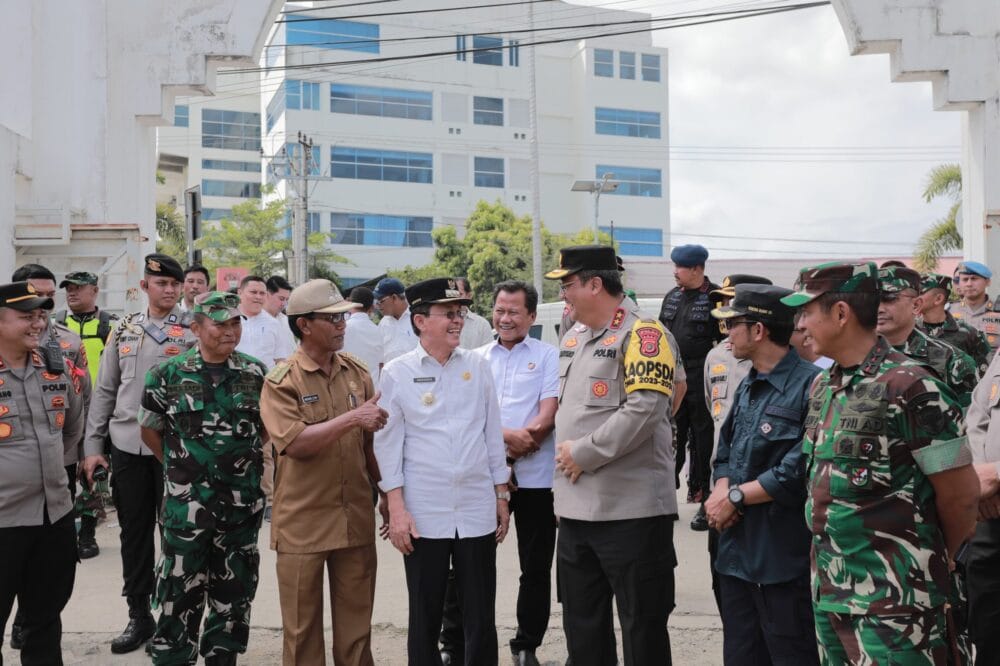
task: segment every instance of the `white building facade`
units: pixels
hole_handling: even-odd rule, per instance
[[[636,29],[647,16],[634,13],[591,9],[558,2],[461,10],[448,9],[449,3],[408,0],[392,4],[392,12],[321,8],[310,3],[287,4],[265,47],[260,81],[263,152],[299,161],[298,132],[313,140],[308,220],[311,230],[329,234],[329,248],[352,263],[334,266],[348,287],[394,268],[427,264],[433,256],[432,229],[448,224],[463,235],[465,220],[480,200],[503,202],[519,215],[533,213],[530,44],[583,35]],[[652,46],[649,32],[537,45],[536,51],[538,165],[541,218],[549,230],[562,233],[592,228],[595,197],[570,190],[576,179],[595,180],[610,172],[619,187],[600,198],[600,226],[613,226],[624,256],[654,259],[669,254],[669,194],[667,50]],[[284,177],[289,172],[279,161],[264,174],[276,187],[276,196],[292,198],[301,188]],[[568,28],[593,24],[602,28]]]

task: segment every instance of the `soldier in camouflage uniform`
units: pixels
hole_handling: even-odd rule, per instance
[[[970,355],[976,361],[979,377],[983,376],[993,356],[993,349],[982,332],[965,322],[957,320],[945,307],[949,300],[953,279],[945,275],[924,272],[921,276],[921,295],[915,304],[919,314],[918,326],[931,337],[940,339]]]
[[[952,586],[949,574],[952,558],[975,524],[978,484],[967,443],[961,409],[954,394],[925,367],[896,351],[875,330],[879,300],[877,268],[872,262],[853,264],[831,262],[801,271],[796,292],[782,299],[788,305],[802,308],[801,322],[817,352],[835,360],[829,372],[818,376],[811,389],[803,448],[808,480],[807,521],[812,532],[812,596],[821,658],[824,664],[935,664],[963,663],[947,606]]]
[[[263,428],[260,418],[259,400],[266,369],[258,360],[234,350],[242,332],[238,295],[211,291],[196,297],[191,328],[199,345],[149,370],[138,418],[144,443],[164,462],[165,496],[162,518],[162,542],[154,604],[162,609],[151,646],[154,664],[195,664],[198,654],[199,629],[207,595],[209,607],[199,652],[207,664],[236,664],[236,654],[246,651],[249,632],[250,606],[257,587],[259,559],[257,541],[265,500],[261,489]]]
[[[879,269],[879,287],[881,295],[878,315],[877,332],[886,338],[895,349],[920,363],[930,367],[954,392],[962,409],[968,407],[972,392],[978,380],[975,362],[968,354],[938,339],[931,338],[916,327],[914,304],[920,290],[920,275],[910,268],[893,266]]]

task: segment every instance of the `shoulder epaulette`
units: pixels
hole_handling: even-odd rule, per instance
[[[108,338],[105,342],[106,346],[112,343],[112,338],[116,346],[122,333],[130,327],[134,318],[142,313],[138,312],[134,312],[123,316],[119,322],[109,334]]]
[[[280,384],[289,371],[290,369],[290,364],[283,362],[278,364],[267,373],[266,379],[272,383],[276,384]]]
[[[352,353],[348,352],[341,351],[337,354],[342,358],[354,363],[356,365],[365,370],[370,372],[370,369],[367,363]]]

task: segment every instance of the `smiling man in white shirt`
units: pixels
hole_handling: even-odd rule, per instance
[[[466,663],[487,666],[498,664],[495,619],[496,575],[496,544],[506,536],[509,517],[508,476],[500,412],[489,364],[480,355],[458,348],[467,300],[459,297],[454,279],[440,278],[417,283],[405,290],[419,342],[416,348],[386,364],[381,376],[382,405],[390,415],[386,427],[375,436],[375,451],[382,477],[379,485],[387,495],[390,515],[389,539],[403,553],[409,597],[408,653],[410,666],[441,666],[437,647],[449,562],[454,565],[458,594],[462,600]]]
[[[264,308],[267,297],[267,290],[264,278],[249,274],[241,282],[237,293],[240,298],[240,310],[245,318],[242,324],[242,336],[236,350],[258,359],[270,370],[278,362],[285,360],[286,355],[285,346],[278,322]]]

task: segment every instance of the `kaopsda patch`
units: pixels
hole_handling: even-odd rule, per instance
[[[665,330],[660,322],[653,320],[637,320],[632,327],[624,363],[624,382],[626,394],[638,390],[654,390],[671,397],[673,392],[675,367],[676,361],[670,348]]]

